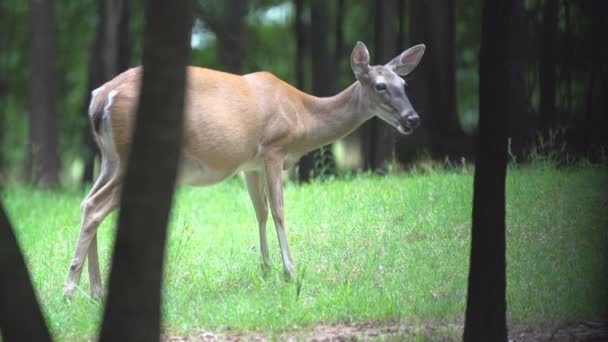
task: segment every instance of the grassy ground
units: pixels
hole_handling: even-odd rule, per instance
[[[472,176],[470,172],[439,172],[428,175],[362,176],[303,186],[286,185],[286,223],[293,256],[301,276],[300,281],[288,282],[283,281],[278,244],[270,221],[269,234],[274,271],[266,277],[261,273],[256,221],[244,186],[237,178],[213,188],[179,190],[170,230],[164,294],[165,329],[168,334],[191,334],[201,327],[208,330],[259,331],[274,334],[320,322],[379,321],[423,322],[428,321],[462,322],[465,305],[471,220]],[[608,241],[608,194],[607,168],[579,167],[558,170],[552,167],[510,168],[507,187],[508,213],[508,304],[510,320],[532,325],[539,322],[606,318]],[[21,187],[8,188],[2,198],[16,231],[49,325],[57,340],[78,340],[93,336],[100,322],[102,305],[88,299],[88,278],[84,271],[80,291],[70,304],[62,299],[61,289],[79,229],[81,192],[44,192]],[[115,215],[100,228],[100,250],[103,276],[108,275]]]

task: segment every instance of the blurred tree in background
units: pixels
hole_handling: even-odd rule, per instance
[[[333,94],[355,81],[347,61],[356,40],[366,41],[375,63],[385,63],[409,46],[419,43],[427,44],[426,55],[414,77],[408,81],[408,93],[422,120],[422,127],[408,137],[398,135],[381,121],[373,120],[323,153],[302,164],[301,177],[322,174],[337,164],[336,174],[349,170],[384,172],[399,163],[406,168],[422,158],[429,158],[449,164],[473,159],[478,117],[478,67],[481,30],[481,1],[423,0],[358,1],[273,0],[220,1],[197,0],[192,39],[192,64],[237,73],[266,70],[310,93],[321,96]],[[57,0],[40,3],[36,1],[4,0],[0,4],[0,164],[2,180],[75,186],[93,180],[95,150],[90,134],[87,112],[90,91],[128,67],[141,64],[143,0]],[[518,0],[512,35],[521,47],[512,57],[510,67],[519,77],[510,95],[514,104],[509,129],[511,154],[521,163],[535,156],[531,151],[558,149],[565,163],[582,157],[594,161],[606,158],[607,135],[603,131],[608,125],[608,51],[602,35],[608,23],[602,16],[608,6],[608,2],[600,0]],[[51,55],[30,51],[42,39]],[[38,79],[42,68],[54,71],[55,78]],[[40,157],[50,166],[37,167]],[[43,13],[36,11],[37,6],[45,6]],[[54,23],[54,29],[40,29]]]

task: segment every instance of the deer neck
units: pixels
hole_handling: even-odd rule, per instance
[[[310,115],[310,123],[307,136],[307,144],[310,149],[314,149],[331,143],[351,132],[373,116],[370,110],[369,105],[364,96],[360,83],[357,81],[337,95],[329,97],[310,97],[303,103]]]

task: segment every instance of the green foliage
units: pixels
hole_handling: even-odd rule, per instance
[[[293,283],[283,281],[279,249],[270,221],[269,238],[273,269],[267,277],[261,272],[256,220],[248,196],[241,181],[235,178],[216,187],[203,189],[183,188],[179,190],[173,212],[166,257],[164,297],[165,329],[166,334],[193,334],[199,329],[263,332],[273,334],[322,322],[332,323],[345,321],[462,322],[465,302],[470,238],[472,191],[472,172],[438,171],[412,176],[354,176],[301,186],[286,185],[285,196],[287,230],[299,275]],[[601,303],[607,302],[608,218],[604,215],[608,180],[605,167],[575,167],[558,170],[546,164],[532,168],[522,167],[510,170],[507,181],[508,305],[510,321],[531,326],[539,322],[602,318],[608,313]],[[80,291],[70,303],[62,299],[61,290],[78,233],[79,204],[84,192],[45,192],[24,187],[12,187],[1,195],[17,234],[48,322],[57,340],[92,339],[100,322],[102,305],[88,300],[88,282],[85,270]],[[99,232],[100,255],[103,277],[107,280],[114,231],[112,218],[104,223]]]

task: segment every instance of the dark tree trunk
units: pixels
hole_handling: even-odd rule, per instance
[[[295,13],[294,18],[294,29],[296,41],[295,70],[296,68],[296,87],[301,90],[305,91],[304,65],[305,55],[306,40],[305,33],[305,29],[303,21],[304,0],[294,0]]]
[[[414,107],[421,117],[421,125],[412,136],[402,139],[398,144],[398,152],[399,160],[406,163],[412,161],[417,153],[424,149],[435,159],[458,159],[471,154],[471,139],[464,132],[461,127],[458,116],[456,96],[455,70],[455,37],[454,4],[453,0],[440,0],[434,1],[412,0],[409,5],[411,34],[410,45],[424,43],[427,47],[424,59],[416,71],[408,89],[408,93]]]
[[[5,115],[0,116],[0,189],[3,185],[4,181],[4,155],[3,151],[2,146],[4,146],[3,138],[1,138],[5,136]],[[0,78],[0,104],[3,106],[0,109],[2,112],[6,112],[5,98],[7,93],[6,86],[6,81]]]
[[[395,129],[377,118],[373,118],[364,124],[364,132],[363,147],[365,164],[363,169],[372,171],[382,174],[386,173],[388,164],[394,159],[396,136]],[[397,0],[387,0],[375,2],[375,64],[384,64],[388,62],[398,54],[398,12],[399,8]]]
[[[466,137],[460,126],[457,110],[455,80],[455,43],[454,4],[453,0],[437,0],[425,2],[425,18],[428,48],[426,54],[429,83],[428,94],[433,100],[429,102],[429,110],[427,122],[431,135],[431,151],[434,158],[441,159],[448,157],[452,159],[459,159],[468,149]]]
[[[97,10],[98,24],[95,37],[91,49],[89,56],[87,92],[81,108],[81,112],[84,117],[84,121],[88,124],[84,125],[83,142],[84,171],[83,178],[83,183],[91,183],[94,179],[94,165],[95,159],[99,154],[98,148],[94,140],[89,122],[88,108],[91,97],[91,91],[100,85],[106,80],[104,76],[104,60],[102,57],[105,38],[106,12],[105,0],[97,0]]]
[[[509,118],[514,108],[509,95],[515,85],[511,61],[515,49],[511,27],[517,6],[513,1],[502,1],[486,0],[483,9],[479,72],[479,99],[480,111],[478,141],[474,185],[472,237],[464,341],[507,341],[506,312],[506,291],[505,186],[507,155],[507,133]]]
[[[160,339],[161,292],[166,231],[174,190],[180,146],[182,139],[182,115],[186,77],[185,68],[189,61],[193,5],[192,1],[170,2],[160,0],[147,2],[143,57],[144,73],[132,147],[126,171],[118,223],[118,229],[112,263],[107,303],[101,330],[100,341],[151,341]]]
[[[198,2],[196,8],[197,15],[216,36],[218,48],[217,51],[219,60],[224,67],[225,71],[237,74],[241,74],[247,51],[246,22],[246,17],[248,13],[249,5],[249,0],[228,0],[223,2]]]
[[[508,136],[510,140],[510,153],[518,157],[523,157],[524,150],[527,142],[534,134],[533,122],[530,118],[528,103],[526,97],[526,70],[528,46],[527,33],[527,24],[525,18],[525,7],[524,0],[511,0],[513,9],[512,21],[510,27],[511,31],[510,40],[510,67],[511,77],[510,84],[511,88],[508,94],[511,107],[508,130]]]
[[[398,51],[403,51],[407,45],[406,16],[406,0],[398,0],[398,5],[397,3],[398,8],[397,12],[398,18],[398,28],[397,41],[396,46],[398,47]]]
[[[9,341],[52,341],[44,319],[40,310],[24,259],[9,221],[0,202],[0,340]]]
[[[421,153],[430,153],[431,137],[431,122],[430,103],[433,98],[431,91],[432,87],[430,81],[430,67],[427,60],[428,56],[425,56],[411,78],[408,84],[407,94],[415,110],[419,113],[421,121],[421,126],[411,135],[405,138],[397,140],[396,154],[399,161],[404,164],[414,163]],[[409,0],[409,46],[420,44],[427,44],[427,53],[430,48],[427,36],[426,11],[427,2],[423,0]]]
[[[540,95],[540,118],[542,129],[546,130],[550,128],[555,124],[556,114],[556,84],[557,62],[557,42],[559,1],[555,0],[545,0],[543,6],[543,20],[539,69]]]
[[[335,67],[332,56],[329,49],[329,41],[328,37],[329,27],[329,7],[328,2],[321,0],[311,0],[310,4],[311,22],[311,53],[312,75],[312,93],[316,96],[331,96],[335,91]],[[301,182],[309,182],[312,177],[335,174],[335,164],[330,146],[327,146],[311,152],[300,159],[298,168],[299,178]]]
[[[51,0],[29,0],[30,9],[31,59],[31,67],[29,85],[29,155],[28,166],[30,178],[33,184],[43,186],[53,186],[58,184],[60,164],[58,152],[58,135],[57,118],[55,104],[55,86],[56,78],[55,55],[55,2]]]
[[[130,0],[115,1],[117,0],[97,0],[98,26],[89,56],[87,93],[81,110],[88,124],[88,109],[91,91],[111,79],[119,73],[125,70],[130,66],[131,52],[131,47],[129,27],[130,11]],[[86,124],[84,128],[83,141],[83,156],[85,163],[83,178],[83,182],[88,183],[94,181],[94,162],[99,152],[92,135],[90,125]],[[110,29],[108,25],[117,25],[115,29]],[[114,39],[107,38],[107,34],[112,34]],[[108,12],[110,4],[113,12]]]
[[[340,87],[341,86],[337,76],[343,71],[340,65],[344,60],[346,54],[346,50],[344,46],[344,19],[346,10],[345,7],[345,0],[338,0],[336,3],[337,6],[336,11],[335,41],[334,58],[336,69],[336,82],[335,87]],[[350,74],[350,67],[349,72]]]
[[[219,54],[222,62],[228,72],[239,74],[242,70],[246,48],[245,25],[245,20],[248,10],[248,1],[244,0],[228,0],[226,3],[227,9],[224,18],[224,35],[218,40]]]
[[[599,151],[592,151],[600,146],[608,146],[608,136],[605,132],[605,129],[608,125],[608,48],[605,43],[605,33],[608,28],[605,18],[605,14],[608,9],[608,2],[600,0],[594,0],[590,2],[591,10],[591,46],[594,47],[591,56],[591,62],[588,87],[587,104],[586,114],[584,118],[584,128],[583,151],[588,152],[598,152],[601,161],[603,152]]]
[[[119,73],[131,67],[131,61],[132,55],[130,27],[131,11],[131,0],[122,0],[122,4],[121,8],[120,19],[118,30],[118,50],[117,65]]]

